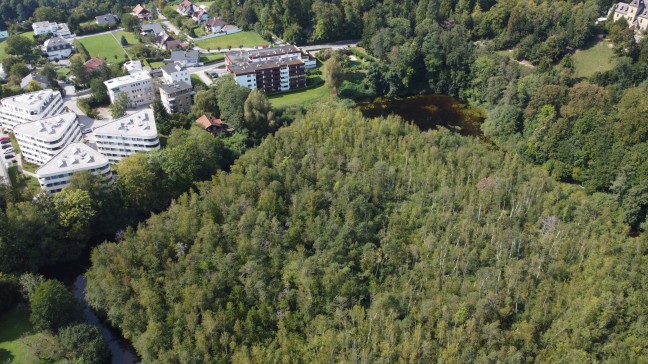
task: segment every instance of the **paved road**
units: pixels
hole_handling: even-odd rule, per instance
[[[342,40],[344,41],[340,41],[324,44],[304,46],[299,47],[306,51],[309,51],[329,48],[338,49],[346,48],[350,47],[357,46],[357,42],[360,40]]]
[[[194,74],[198,76],[207,86],[211,85],[214,81],[204,72],[209,71],[216,71],[220,75],[226,73],[225,67],[225,62],[219,62],[204,66],[194,67],[189,67],[188,70],[190,74]]]
[[[181,31],[176,27],[165,17],[161,14],[158,14],[158,20],[160,20],[164,26],[165,26],[170,30],[177,35],[181,35]],[[193,38],[192,38],[187,35],[186,35],[189,39],[193,40]]]
[[[4,154],[2,157],[2,161],[0,161],[0,184],[9,184],[10,186],[11,182],[8,173],[8,165],[7,167],[8,162],[4,158]],[[5,136],[7,136],[6,135],[0,132],[0,137]]]

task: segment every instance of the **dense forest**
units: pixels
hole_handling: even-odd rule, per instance
[[[400,360],[411,362],[458,361],[466,362],[599,361],[633,362],[646,357],[648,299],[646,295],[647,235],[630,238],[618,204],[607,194],[588,194],[578,187],[553,181],[542,169],[527,166],[515,154],[495,151],[475,139],[461,137],[444,130],[423,132],[394,118],[367,120],[352,110],[314,111],[268,138],[258,147],[241,156],[229,173],[219,173],[194,192],[182,195],[169,209],[124,234],[119,243],[106,243],[93,250],[87,295],[92,305],[105,313],[133,344],[145,362],[384,362]]]

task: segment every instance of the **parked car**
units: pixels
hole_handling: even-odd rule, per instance
[[[4,150],[3,149],[3,154],[7,154],[14,153],[14,149],[10,147],[11,148],[8,148]]]
[[[8,160],[14,159],[14,155],[12,154],[5,154],[4,157],[7,161]]]
[[[219,73],[218,75],[217,71],[213,70],[215,71],[209,71],[209,75],[213,78],[217,78],[219,77]]]
[[[1,143],[0,146],[0,148],[5,149],[13,147],[11,143]]]
[[[92,132],[93,130],[90,128],[85,128],[83,129],[82,130],[82,134],[87,134]]]

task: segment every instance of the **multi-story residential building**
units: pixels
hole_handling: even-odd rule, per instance
[[[101,177],[105,184],[110,184],[113,182],[109,159],[85,144],[76,142],[70,144],[35,171],[35,173],[43,190],[52,193],[60,192],[64,188],[68,186],[71,176],[76,172],[87,170]]]
[[[149,104],[153,102],[155,97],[152,78],[148,72],[144,71],[139,71],[126,76],[119,77],[108,80],[104,82],[107,88],[111,103],[114,103],[120,93],[123,93],[127,95],[129,102],[128,107],[136,107]]]
[[[42,165],[48,161],[65,147],[71,143],[81,141],[82,137],[76,114],[72,112],[68,112],[56,116],[14,126],[14,132],[23,157],[27,161],[38,165]]]
[[[188,71],[181,65],[177,63],[172,63],[161,67],[163,78],[166,84],[170,84],[182,81],[191,85],[190,77]]]
[[[71,55],[72,51],[72,45],[66,40],[59,36],[55,36],[45,41],[41,49],[41,50],[48,55],[48,59],[53,60],[62,59],[66,59]]]
[[[97,149],[113,163],[118,163],[121,159],[138,152],[147,152],[152,150],[159,149],[159,141],[153,111],[150,109],[145,109],[136,113],[117,119],[112,122],[94,129],[94,133],[97,141]]]
[[[0,124],[4,129],[11,130],[18,124],[35,121],[63,113],[65,110],[60,92],[48,89],[6,98],[0,100]]]
[[[626,18],[629,27],[633,28],[638,31],[648,31],[648,8],[646,5],[645,0],[633,0],[630,4],[619,2],[615,7],[613,20],[616,21],[622,18]]]
[[[235,51],[226,53],[225,60],[228,73],[233,74],[237,83],[242,86],[252,89],[261,89],[268,93],[306,87],[306,69],[317,67],[315,58],[293,45],[274,48],[250,51]]]
[[[192,98],[194,92],[191,85],[183,81],[179,81],[173,83],[161,85],[160,90],[161,101],[168,113],[189,113],[191,108]]]

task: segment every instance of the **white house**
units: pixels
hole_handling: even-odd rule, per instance
[[[111,103],[114,103],[120,93],[123,93],[127,95],[129,102],[128,107],[136,107],[149,104],[153,102],[155,98],[152,79],[149,73],[145,71],[139,71],[128,75],[111,79],[104,82],[107,88]]]
[[[159,149],[159,141],[153,111],[150,109],[145,109],[135,113],[121,118],[99,127],[95,128],[94,132],[97,142],[97,149],[113,163],[117,163],[124,158],[138,152],[147,152],[153,150]]]
[[[77,115],[72,112],[68,112],[56,116],[14,126],[14,133],[18,142],[23,158],[29,162],[39,165],[44,164],[68,145],[82,140],[82,134],[77,119]]]
[[[646,5],[645,0],[634,0],[628,4],[621,2],[615,5],[613,20],[616,21],[624,17],[627,20],[629,27],[633,28],[636,30],[645,32],[648,31],[648,8]]]
[[[188,71],[178,63],[172,63],[161,67],[163,78],[166,83],[169,84],[182,81],[190,85],[191,85],[190,77]]]
[[[65,109],[60,92],[47,89],[43,90],[5,98],[0,101],[0,125],[5,129],[12,130],[16,125],[39,120],[64,113]]]
[[[58,23],[52,22],[44,21],[42,22],[37,22],[32,24],[32,27],[36,36],[47,34],[51,34],[59,36],[66,38],[73,37],[66,23]]]
[[[70,144],[35,171],[41,187],[45,191],[52,193],[60,192],[64,188],[68,186],[71,176],[76,172],[87,170],[101,177],[105,184],[112,184],[113,180],[109,160],[105,156],[83,143],[76,142]]]
[[[45,41],[42,47],[42,51],[48,55],[48,59],[52,60],[65,59],[71,55],[72,51],[72,45],[66,40],[59,36],[55,36]]]

